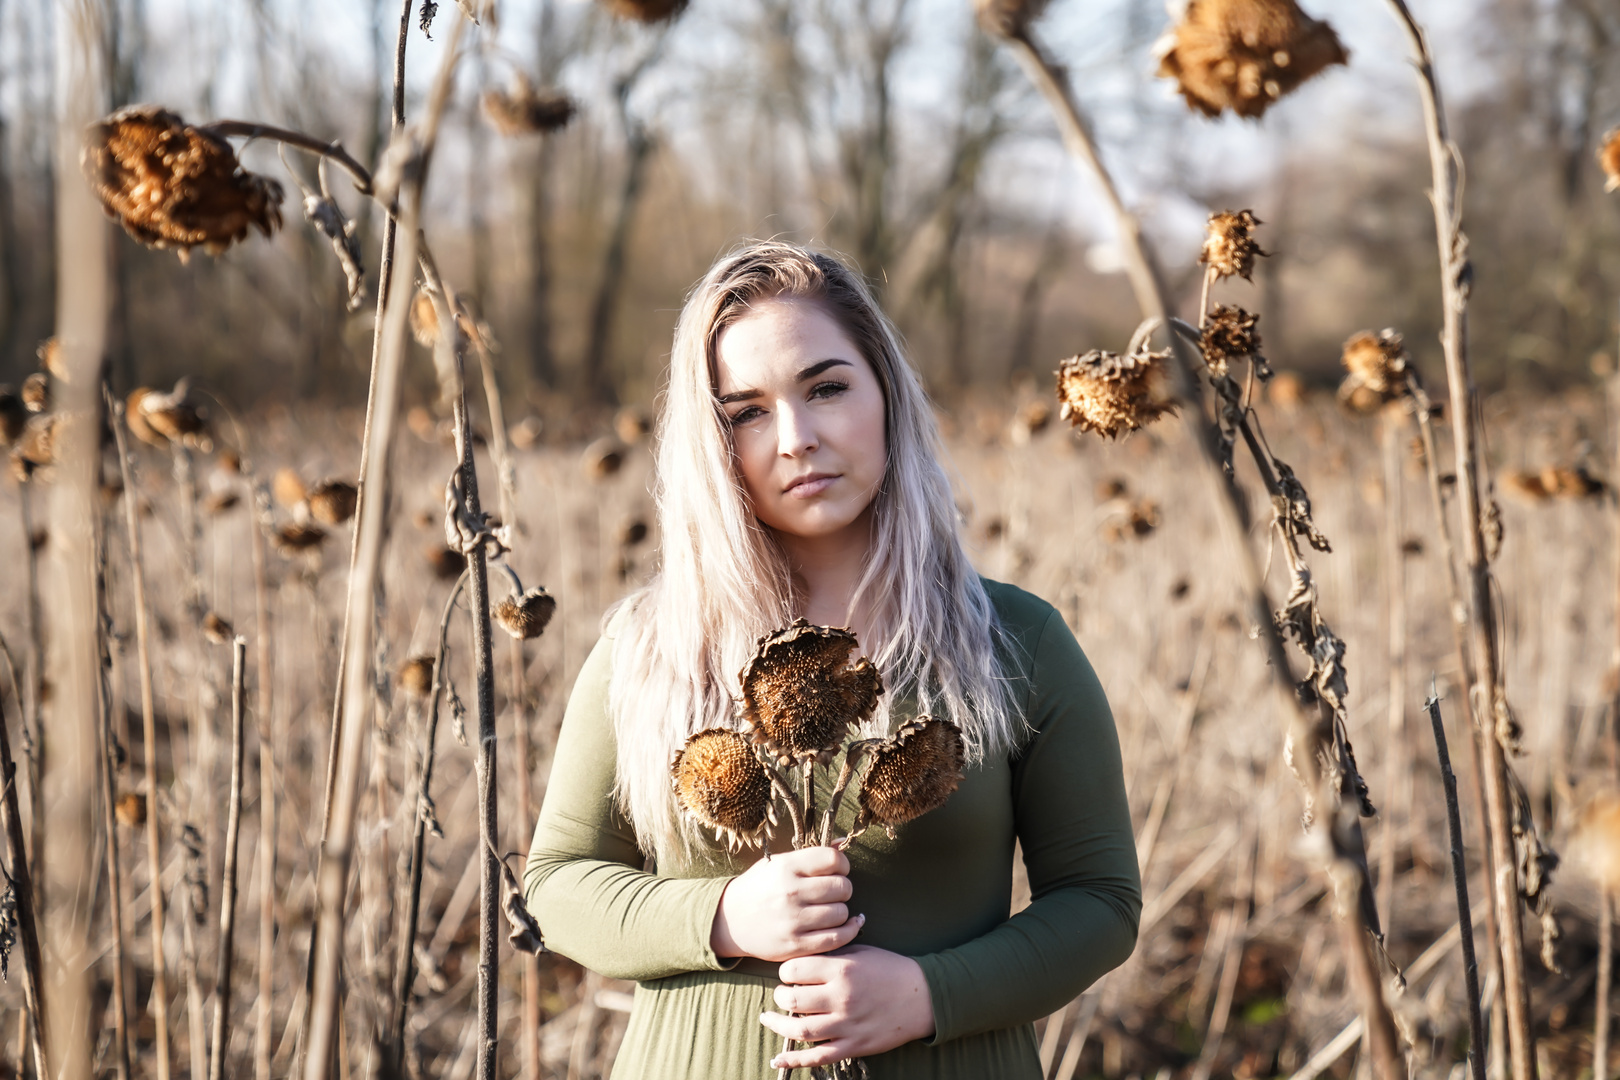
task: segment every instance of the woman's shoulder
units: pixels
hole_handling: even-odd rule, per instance
[[[1003,646],[1007,650],[1008,658],[1017,671],[1026,678],[1034,675],[1035,660],[1044,636],[1059,626],[1067,636],[1067,626],[1054,606],[1044,599],[1015,585],[998,581],[979,575],[985,592],[996,614]]]

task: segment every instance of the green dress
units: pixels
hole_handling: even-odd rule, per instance
[[[1116,729],[1098,679],[1060,615],[1049,604],[1013,586],[984,582],[1012,646],[1003,659],[1030,730],[1019,753],[973,767],[945,805],[897,829],[892,841],[881,828],[865,831],[851,846],[852,911],[868,916],[858,942],[915,957],[925,974],[935,1016],[936,1034],[866,1060],[872,1080],[1037,1080],[1041,1075],[1032,1022],[1059,1007],[1127,958],[1134,945],[1142,899]],[[632,828],[613,805],[615,737],[606,708],[613,650],[605,637],[584,664],[567,708],[525,874],[526,899],[552,949],[610,977],[637,981],[633,1009],[613,1073],[614,1080],[769,1080],[781,1040],[757,1021],[773,1004],[775,964],[717,957],[709,944],[713,917],[725,883],[757,856],[710,850],[697,866],[647,873]],[[1014,843],[1021,844],[1032,895],[1030,905],[1010,918]],[[825,805],[836,763],[817,774],[818,804]],[[849,798],[840,812],[840,831],[847,830],[857,808]],[[892,727],[911,719],[897,703]]]

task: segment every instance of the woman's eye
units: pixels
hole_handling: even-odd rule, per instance
[[[829,381],[818,384],[811,389],[810,398],[824,398],[836,396],[848,389],[848,384],[840,381]]]
[[[741,426],[764,414],[764,410],[757,406],[749,405],[730,416],[730,422],[733,427]]]

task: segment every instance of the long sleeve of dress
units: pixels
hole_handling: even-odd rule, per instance
[[[525,898],[551,948],[608,977],[645,981],[684,972],[725,970],[735,963],[715,956],[710,943],[713,918],[728,877],[672,878],[646,872],[630,825],[613,805],[615,738],[606,707],[613,640],[605,635],[596,645],[579,674],[563,720],[545,798],[525,868]]]
[[[1028,1022],[1053,1011],[1128,957],[1134,947],[1141,906],[1141,889],[1116,729],[1099,680],[1059,614],[1051,609],[1039,632],[1018,642],[1032,659],[1026,718],[1034,733],[1011,769],[1014,821],[1028,873],[1033,901],[1028,907],[985,934],[955,947],[917,957],[929,985],[936,1025],[935,1043]]]

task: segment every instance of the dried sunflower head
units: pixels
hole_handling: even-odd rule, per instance
[[[1606,134],[1604,143],[1598,154],[1599,162],[1607,177],[1605,190],[1610,192],[1620,189],[1620,126]]]
[[[661,22],[675,18],[685,10],[688,0],[603,0],[604,6],[617,17],[649,24]]]
[[[942,805],[960,784],[965,758],[965,746],[959,729],[951,721],[929,716],[921,716],[903,726],[872,752],[871,763],[859,789],[860,814],[855,832],[869,824],[883,825],[892,839],[894,826],[904,824]]]
[[[289,522],[280,526],[271,533],[271,540],[275,547],[286,557],[317,551],[327,538],[327,533],[318,526],[297,522]]]
[[[510,90],[489,90],[482,97],[481,102],[484,113],[502,135],[509,136],[556,131],[567,125],[577,111],[576,103],[565,92],[549,89],[537,89],[522,72],[514,72]]]
[[[624,449],[612,439],[602,438],[588,445],[582,454],[581,463],[587,477],[594,481],[601,481],[618,473],[623,466],[625,458]]]
[[[533,640],[541,635],[550,621],[556,609],[556,600],[543,587],[529,588],[520,596],[514,594],[508,596],[494,606],[493,617],[505,631],[517,640]]]
[[[36,356],[40,360],[43,370],[55,379],[67,381],[65,358],[58,338],[53,336],[41,342],[36,349]]]
[[[1260,354],[1261,339],[1256,329],[1259,316],[1235,306],[1216,305],[1204,325],[1200,346],[1206,365],[1215,375],[1225,375],[1233,362],[1249,358],[1258,371],[1265,367],[1265,360]]]
[[[30,470],[56,465],[59,448],[61,414],[42,414],[33,416],[27,420],[13,450],[14,457],[21,460]]]
[[[203,617],[202,626],[205,637],[212,643],[218,645],[230,644],[235,636],[235,631],[232,625],[217,613],[210,611]]]
[[[857,648],[857,638],[849,629],[811,625],[800,617],[788,627],[762,638],[755,653],[741,672],[742,714],[757,741],[782,761],[815,759],[825,763],[834,757],[849,730],[862,724],[872,713],[883,690],[880,673],[864,656],[849,664],[849,655]]]
[[[1061,361],[1057,374],[1057,394],[1060,404],[1059,415],[1076,428],[1112,438],[1143,427],[1177,407],[1164,393],[1166,354],[1146,352],[1128,355],[1093,350]]]
[[[305,497],[310,514],[316,521],[332,526],[340,525],[352,517],[356,510],[358,493],[356,485],[341,480],[329,479],[317,484],[308,490]]]
[[[207,410],[191,394],[190,379],[182,377],[171,391],[166,393],[143,388],[131,393],[127,407],[131,430],[145,441],[158,445],[179,444],[207,452],[212,449]]]
[[[427,697],[432,688],[435,659],[432,655],[420,655],[409,658],[399,669],[398,680],[401,687],[408,696],[419,700]]]
[[[1549,496],[1564,498],[1587,498],[1601,496],[1607,490],[1603,480],[1593,476],[1584,466],[1569,467],[1548,465],[1541,470],[1540,477],[1542,486]]]
[[[984,31],[994,37],[1010,39],[1023,36],[1031,23],[1041,16],[1049,0],[975,0],[974,5],[977,20]]]
[[[1206,226],[1206,238],[1201,249],[1199,262],[1210,266],[1219,277],[1239,276],[1251,281],[1256,257],[1267,256],[1252,235],[1253,229],[1262,223],[1249,209],[1237,211],[1223,211],[1211,215]]]
[[[1407,392],[1410,367],[1402,336],[1392,329],[1386,329],[1376,334],[1364,331],[1353,335],[1343,346],[1342,362],[1348,374],[1338,390],[1339,400],[1353,411],[1370,412],[1387,403],[1401,399]]]
[[[228,140],[185,123],[178,115],[153,105],[126,107],[89,128],[80,164],[108,215],[119,221],[130,235],[150,247],[175,249],[184,261],[193,247],[201,245],[211,254],[219,254],[255,228],[268,237],[281,223],[282,188],[278,182],[242,169]]]
[[[29,412],[37,414],[47,411],[51,403],[51,398],[49,378],[45,372],[41,371],[28,375],[21,386],[20,396],[23,404]]]
[[[296,471],[286,466],[276,470],[271,482],[271,491],[276,502],[284,508],[290,509],[304,501],[308,490]]]
[[[1190,107],[1214,118],[1227,109],[1245,118],[1259,118],[1272,104],[1329,65],[1347,63],[1348,55],[1330,25],[1306,15],[1293,0],[1188,0],[1182,18],[1159,45],[1159,75],[1173,79]]]
[[[424,549],[424,556],[433,574],[440,580],[453,581],[459,577],[466,568],[466,558],[458,551],[440,543],[426,545]]]
[[[136,828],[145,824],[147,817],[147,807],[145,795],[137,792],[127,792],[118,798],[115,804],[115,817],[118,822],[127,827]]]
[[[677,798],[686,812],[734,848],[747,844],[761,846],[768,819],[771,789],[767,775],[744,735],[727,729],[711,728],[691,736],[672,762],[671,775]]]

